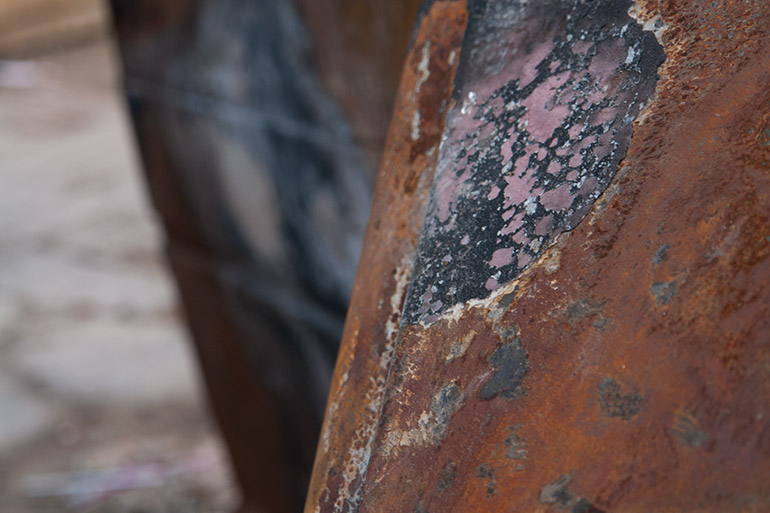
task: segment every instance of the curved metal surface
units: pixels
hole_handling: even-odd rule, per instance
[[[426,2],[407,61],[335,373],[306,508],[306,512],[686,512],[758,512],[770,509],[770,163],[770,4],[748,0],[660,1]],[[443,101],[439,110],[424,107],[430,98]],[[473,240],[480,249],[462,253]]]

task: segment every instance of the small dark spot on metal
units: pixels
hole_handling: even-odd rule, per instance
[[[337,473],[336,467],[332,466],[331,466],[328,471],[328,476],[330,477],[334,477],[338,474]]]
[[[654,297],[657,304],[667,305],[678,292],[678,280],[674,280],[669,282],[656,282],[651,285],[650,290]]]
[[[607,417],[618,417],[624,420],[628,420],[638,413],[642,402],[642,397],[635,393],[623,393],[620,385],[614,379],[605,378],[598,387],[601,408]]]
[[[680,445],[693,448],[700,447],[708,438],[706,434],[700,430],[696,419],[687,414],[678,414],[674,422],[672,430]]]
[[[483,479],[488,479],[489,481],[485,484],[486,488],[486,497],[489,498],[495,495],[497,491],[497,484],[495,480],[495,469],[491,467],[485,463],[478,466],[476,473],[476,476]]]
[[[527,372],[528,362],[527,364],[528,355],[521,344],[520,339],[516,338],[511,341],[498,346],[488,359],[489,364],[494,368],[494,373],[484,384],[479,393],[479,399],[488,400],[500,395],[508,399],[513,399],[522,396],[521,383]]]
[[[654,265],[658,265],[664,261],[667,257],[667,250],[670,246],[669,244],[665,244],[658,248],[658,249],[653,257],[652,262]]]
[[[494,478],[495,474],[494,469],[487,464],[483,463],[477,467],[476,476],[480,478]]]
[[[515,424],[510,427],[511,434],[506,438],[504,442],[507,447],[505,458],[513,460],[527,460],[528,453],[525,440],[518,434],[521,427],[519,424]]]

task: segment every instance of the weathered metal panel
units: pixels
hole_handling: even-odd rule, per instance
[[[654,2],[559,0],[428,2],[409,53],[333,383],[306,512],[535,512],[761,512],[770,508],[770,174],[770,4],[745,0]],[[434,98],[452,98],[439,112],[422,109],[428,82]],[[433,70],[450,59],[459,63],[456,80]],[[435,134],[431,144],[417,145],[426,126]],[[460,44],[458,33],[466,12],[471,14]],[[404,183],[418,184],[417,195],[404,192]],[[415,167],[415,156],[430,155]]]
[[[467,15],[463,1],[438,2],[418,19],[401,81],[401,91],[409,91],[397,100],[387,143],[389,151],[383,158],[383,171],[379,178],[362,256],[362,270],[354,288],[343,337],[347,343],[339,354],[326,415],[327,428],[322,434],[314,468],[315,481],[311,482],[307,504],[311,511],[317,505],[323,511],[355,510],[360,502],[393,352],[406,290],[412,270],[412,259],[419,237],[423,212],[429,195],[430,177],[426,172],[435,166],[442,129],[442,121],[446,111]],[[425,114],[416,120],[413,113],[418,111]]]

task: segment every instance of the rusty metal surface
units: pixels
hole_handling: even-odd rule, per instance
[[[322,433],[314,467],[315,480],[311,481],[306,508],[313,512],[316,505],[327,511],[355,510],[360,503],[389,370],[395,346],[406,289],[412,270],[412,257],[419,239],[422,213],[429,196],[430,174],[425,172],[435,166],[445,116],[467,14],[463,1],[440,2],[418,19],[401,81],[400,91],[409,91],[397,100],[382,166],[386,171],[379,178],[362,256],[362,270],[354,288],[343,337],[344,342],[337,360],[325,421],[327,427]],[[418,110],[426,115],[417,122],[416,132],[413,112]]]
[[[112,0],[112,5],[124,69],[126,91],[150,190],[168,235],[170,260],[176,276],[213,409],[229,449],[244,497],[243,511],[289,512],[301,510],[371,199],[376,168],[398,77],[393,62],[402,60],[417,7],[415,0],[399,2],[393,16],[382,16],[377,2],[357,2],[357,8],[332,0],[322,2],[169,0]],[[370,104],[377,111],[368,124],[349,119],[351,110]],[[324,26],[308,16],[319,9],[345,22]],[[387,36],[378,37],[376,54],[359,43],[372,40],[371,26]],[[361,75],[368,84],[376,74],[382,81],[374,88],[365,88],[350,79]]]
[[[306,512],[400,512],[757,512],[770,510],[770,87],[770,4],[746,0],[645,2],[563,0],[538,3],[473,0],[466,2],[428,2],[409,53],[333,383],[306,508]],[[439,112],[423,110],[424,86],[431,83],[433,97],[452,98]],[[448,58],[460,63],[456,80],[433,69]],[[579,79],[597,91],[594,97],[574,85]],[[461,253],[470,241],[481,242],[476,253]],[[411,139],[410,121],[417,119],[417,141]],[[457,259],[464,271],[452,275]],[[414,156],[431,156],[416,166]],[[435,135],[422,140],[425,126]],[[419,185],[404,192],[405,182]]]

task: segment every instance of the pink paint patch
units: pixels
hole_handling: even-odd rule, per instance
[[[520,212],[509,221],[508,223],[500,232],[501,235],[508,235],[515,232],[519,231],[518,235],[524,236],[524,232],[519,230],[522,228],[522,221],[524,217],[524,212]],[[524,239],[518,240],[515,235],[512,240],[523,244]]]
[[[595,113],[591,117],[591,123],[594,125],[604,124],[605,123],[611,121],[615,118],[618,113],[617,110],[609,108],[604,108]]]
[[[585,41],[579,41],[572,46],[572,52],[575,54],[585,54],[587,51],[593,44],[592,42],[583,40]]]
[[[537,66],[553,49],[552,38],[547,38],[545,43],[539,45],[533,49],[532,53],[525,56],[522,63],[514,62],[511,63],[511,68],[515,69],[520,66],[521,74],[520,87],[523,87],[532,82],[537,75]]]
[[[547,172],[552,175],[557,175],[561,168],[561,164],[558,161],[554,160],[548,165]]]
[[[571,88],[566,90],[565,90],[560,93],[560,104],[568,104],[578,97],[578,92]]]
[[[566,82],[569,77],[569,72],[563,73],[550,77],[536,88],[522,103],[527,109],[524,119],[527,123],[527,129],[535,140],[543,142],[552,135],[555,129],[563,124],[564,120],[569,114],[569,107],[565,105],[555,105],[549,109],[545,107],[552,99],[557,89]]]
[[[562,210],[568,207],[572,204],[572,197],[570,193],[571,184],[565,183],[555,189],[546,192],[541,195],[540,202],[543,206],[549,210],[556,211]]]
[[[507,175],[503,177],[507,184],[504,190],[504,198],[505,196],[504,208],[510,208],[512,205],[519,204],[531,196],[531,187],[535,177],[531,176],[520,177],[517,175],[513,176]]]
[[[499,268],[510,264],[513,260],[513,254],[514,248],[502,248],[494,251],[492,255],[491,259],[488,265],[494,268]]]
[[[491,277],[486,281],[485,286],[485,288],[490,291],[493,291],[498,289],[499,288],[499,284],[497,280]]]
[[[512,156],[512,152],[511,143],[510,139],[501,144],[501,154],[504,164],[511,160]]]
[[[582,195],[588,195],[594,192],[598,188],[599,180],[595,177],[588,177],[585,181],[579,192]]]
[[[609,43],[610,48],[599,52],[592,60],[589,66],[589,73],[595,77],[599,83],[605,83],[610,77],[614,76],[618,67],[624,60],[627,52],[622,38]]]
[[[603,134],[598,137],[598,144],[594,147],[594,152],[598,158],[602,158],[608,155],[611,151],[611,145],[613,138],[612,130],[611,130]]]
[[[591,138],[584,138],[578,145],[573,147],[573,150],[579,153],[582,150],[587,148],[592,144],[598,140],[598,136],[594,136]]]
[[[542,218],[537,222],[535,230],[535,234],[539,236],[544,236],[550,233],[553,227],[553,219],[550,215]]]
[[[576,167],[580,165],[582,161],[582,157],[579,153],[575,153],[570,157],[569,164],[570,167]]]
[[[528,254],[522,251],[517,256],[517,267],[520,268],[526,267],[532,261],[532,257]]]
[[[436,215],[440,221],[444,222],[449,218],[451,209],[459,197],[464,193],[468,186],[465,182],[469,177],[470,173],[467,167],[459,177],[455,175],[457,167],[449,165],[447,163],[437,169],[437,177],[433,196],[434,196],[436,204]],[[450,161],[452,159],[446,159],[442,162]]]
[[[514,169],[514,175],[518,176],[522,176],[526,171],[529,168],[530,158],[537,150],[537,146],[533,145],[529,145],[525,150],[524,155],[517,158],[515,162]]]
[[[501,191],[499,187],[495,186],[493,186],[490,191],[487,197],[488,200],[492,200],[494,199],[499,195],[500,191]]]
[[[549,66],[549,71],[552,73],[554,73],[558,67],[561,61],[555,60],[551,62]]]

